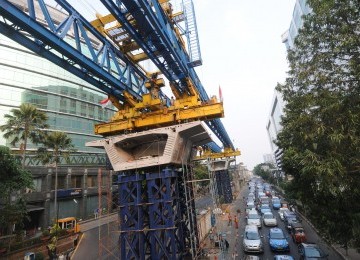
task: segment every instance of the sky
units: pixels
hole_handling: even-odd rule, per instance
[[[242,162],[250,170],[259,163],[263,163],[263,155],[271,153],[270,145],[266,130],[266,125],[270,114],[270,110],[276,84],[284,82],[288,68],[286,57],[286,48],[281,39],[281,35],[289,28],[293,10],[296,0],[193,0],[196,16],[203,65],[195,69],[205,89],[209,96],[218,95],[220,85],[224,103],[225,117],[221,120],[235,147],[241,151],[241,156],[237,158],[237,163]],[[87,16],[94,12],[96,5],[92,0],[69,0],[75,8]],[[179,4],[182,0],[173,0],[174,5]],[[106,15],[104,11],[100,9],[100,13]],[[75,7],[82,5],[80,9]]]
[[[275,87],[278,82],[284,82],[288,68],[285,45],[281,42],[281,36],[290,26],[295,0],[253,0],[249,1],[239,0],[194,0],[203,64],[197,71],[200,79],[210,97],[214,94],[218,95],[218,89],[220,85],[224,101],[225,118],[221,119],[235,147],[241,151],[241,155],[236,162],[243,162],[250,171],[256,164],[263,163],[263,154],[272,153],[266,129]]]

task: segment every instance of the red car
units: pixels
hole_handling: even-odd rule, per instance
[[[302,225],[300,224],[302,223],[291,223],[291,232],[290,230],[291,236],[292,238],[295,243],[301,243],[306,242],[306,238],[304,230]]]

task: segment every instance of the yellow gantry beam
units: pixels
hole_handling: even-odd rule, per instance
[[[194,156],[196,157],[192,159],[195,161],[199,160],[214,159],[218,159],[222,158],[231,157],[240,156],[241,154],[240,150],[236,149],[235,152],[233,149],[229,148],[225,148],[223,152],[218,153],[214,153],[209,150],[205,150],[201,155],[197,156]]]
[[[202,103],[194,99],[194,97],[189,97],[189,100],[176,100],[172,106],[168,107],[163,105],[160,99],[152,99],[149,93],[143,96],[143,101],[134,107],[128,107],[125,109],[118,111],[108,123],[103,123],[95,125],[95,133],[106,136],[121,133],[127,130],[139,130],[172,125],[180,123],[201,120],[208,120],[223,117],[224,113],[223,104],[212,100],[206,103]],[[144,112],[143,108],[152,107],[155,111],[148,112]]]
[[[145,84],[150,93],[142,95],[142,101],[137,100],[124,90],[123,95],[126,101],[121,104],[115,97],[109,96],[110,100],[118,110],[108,123],[103,123],[95,125],[95,133],[106,136],[121,133],[127,130],[141,130],[172,125],[185,122],[200,120],[209,120],[222,117],[224,116],[223,104],[214,98],[206,102],[201,102],[199,96],[197,89],[189,78],[184,79],[188,92],[180,93],[176,87],[170,81],[170,87],[176,100],[172,100],[171,106],[167,107],[159,98],[159,89],[165,85],[164,79],[157,78],[157,72],[155,75],[148,73],[148,80]],[[104,16],[97,15],[97,19],[90,23],[101,33],[108,36],[118,45],[119,49],[135,63],[148,59],[147,55],[143,52],[139,52],[133,53],[134,50],[140,50],[138,44],[126,36],[126,32],[111,14]],[[171,5],[168,0],[158,0],[171,23],[175,24],[175,21],[182,21],[183,13],[181,12],[173,14]],[[179,29],[173,26],[176,35],[185,50],[185,44],[180,33]],[[135,20],[129,21],[136,27]],[[118,36],[122,36],[120,41]]]

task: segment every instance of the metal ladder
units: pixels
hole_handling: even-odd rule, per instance
[[[189,65],[192,67],[196,67],[197,66],[202,65],[202,61],[200,49],[199,39],[198,34],[195,14],[194,7],[192,0],[183,0],[182,2],[183,6],[183,10],[185,18],[185,26],[188,46],[188,50],[190,61]]]

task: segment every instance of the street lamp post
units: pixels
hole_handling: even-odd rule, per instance
[[[55,224],[59,223],[58,222],[58,212],[59,210],[57,198],[58,181],[58,171],[57,162],[55,159],[55,188],[54,201],[55,217],[55,222],[56,220]]]

